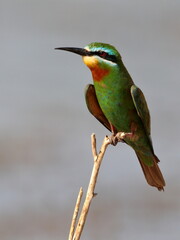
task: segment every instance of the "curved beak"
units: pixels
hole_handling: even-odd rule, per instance
[[[69,47],[62,47],[58,48],[55,48],[55,50],[62,50],[72,52],[79,55],[83,56],[87,56],[90,55],[90,52],[83,48]]]

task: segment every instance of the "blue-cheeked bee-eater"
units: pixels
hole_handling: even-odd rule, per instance
[[[143,93],[134,83],[131,77],[123,63],[120,55],[116,48],[111,45],[103,43],[94,42],[88,45],[84,48],[65,47],[57,48],[55,49],[69,51],[82,56],[84,62],[91,71],[93,79],[94,85],[90,84],[86,87],[85,97],[88,109],[92,115],[110,131],[115,135],[119,132],[130,133],[125,135],[123,139],[125,143],[133,148],[139,161],[148,184],[155,187],[159,190],[163,190],[165,185],[164,179],[158,165],[159,160],[154,152],[151,138],[150,123],[150,113]]]

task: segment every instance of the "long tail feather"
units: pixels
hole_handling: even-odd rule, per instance
[[[145,177],[149,185],[156,187],[159,191],[164,190],[165,182],[165,181],[161,172],[158,165],[159,160],[154,154],[153,159],[153,166],[147,166],[142,159],[143,157],[142,153],[136,152],[136,154],[138,158],[143,171]]]

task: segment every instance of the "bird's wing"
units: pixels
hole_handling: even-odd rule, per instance
[[[131,93],[134,104],[138,114],[142,121],[147,134],[150,138],[150,115],[146,100],[143,93],[137,86],[133,85],[131,87]]]
[[[88,109],[93,116],[110,131],[111,131],[110,125],[109,122],[102,111],[98,102],[95,91],[94,86],[95,85],[90,84],[86,86],[85,91],[85,98],[87,106]]]

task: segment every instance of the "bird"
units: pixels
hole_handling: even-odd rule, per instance
[[[115,137],[117,133],[122,132],[124,133],[123,142],[132,147],[136,154],[144,174],[146,180],[149,185],[156,187],[159,191],[164,190],[165,185],[165,181],[158,165],[159,161],[158,157],[155,155],[151,138],[150,114],[146,100],[143,93],[140,88],[135,85],[123,62],[120,54],[115,47],[107,43],[93,42],[83,48],[73,47],[59,47],[54,49],[58,50],[62,50],[71,52],[82,56],[82,59],[85,64],[91,71],[94,84],[87,84],[85,91],[85,98],[88,110],[92,115],[112,133],[112,142],[115,146],[117,142],[116,137]]]

